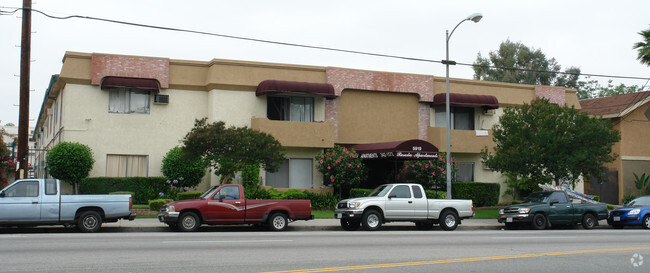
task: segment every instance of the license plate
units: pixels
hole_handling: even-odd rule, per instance
[[[513,218],[508,218],[507,217],[506,222],[513,222]]]
[[[614,218],[613,216],[613,221],[620,221],[621,220],[620,217],[616,216]]]
[[[338,219],[342,219],[343,217],[342,218],[343,214],[341,213],[335,213],[335,218]]]

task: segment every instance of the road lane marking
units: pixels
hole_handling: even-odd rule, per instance
[[[324,268],[308,269],[303,269],[280,271],[264,272],[267,273],[292,273],[307,272],[311,273],[318,272],[325,272],[342,271],[368,269],[399,267],[441,264],[458,263],[484,261],[529,258],[551,256],[557,256],[583,254],[590,253],[613,252],[620,251],[643,250],[648,250],[650,247],[636,247],[632,248],[616,248],[604,249],[582,250],[574,251],[552,252],[540,253],[524,254],[510,255],[464,258],[440,260],[398,263],[380,264],[369,265],[349,266]]]
[[[578,237],[574,236],[561,236],[543,237],[539,236],[535,237],[531,236],[530,237],[526,237],[522,236],[523,237],[491,237],[491,239],[496,240],[502,240],[509,239],[522,240],[541,239],[541,240],[552,239],[574,239]]]
[[[212,241],[208,241],[188,240],[177,240],[173,241],[162,241],[163,244],[181,243],[185,244],[186,243],[259,243],[278,242],[293,242],[293,240],[232,240]]]

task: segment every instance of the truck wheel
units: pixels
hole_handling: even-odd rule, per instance
[[[547,219],[545,215],[541,213],[539,213],[534,215],[532,224],[535,229],[539,230],[543,230],[547,228]]]
[[[588,213],[584,215],[582,221],[582,227],[585,229],[593,229],[596,225],[597,221],[594,215],[590,213]]]
[[[282,213],[275,213],[270,217],[269,222],[269,228],[273,231],[282,231],[286,229],[288,224],[287,221],[287,217]]]
[[[96,232],[100,230],[102,222],[102,219],[99,213],[95,211],[85,211],[79,216],[77,224],[77,228],[82,232],[88,233],[91,232]]]
[[[197,231],[201,224],[200,219],[196,213],[192,212],[184,212],[186,213],[182,213],[178,220],[176,227],[179,231],[186,232],[192,232]]]
[[[382,215],[377,211],[372,209],[365,212],[364,213],[362,217],[362,224],[364,228],[368,231],[375,231],[379,229],[380,229],[383,220],[382,219]]]
[[[650,229],[650,215],[646,215],[643,219],[642,223],[642,227],[645,229]]]
[[[439,219],[441,228],[446,231],[452,231],[456,229],[458,225],[458,217],[454,212],[449,210],[444,210],[441,214]]]
[[[342,228],[346,231],[355,231],[359,229],[361,223],[359,221],[355,221],[347,219],[341,219],[340,223]]]

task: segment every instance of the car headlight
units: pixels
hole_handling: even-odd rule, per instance
[[[166,211],[167,212],[175,212],[175,207],[173,206],[167,206]]]
[[[348,208],[356,208],[360,206],[360,202],[349,202],[348,204]]]
[[[522,214],[527,213],[531,212],[530,211],[530,208],[520,208],[518,212]]]
[[[640,209],[635,209],[631,210],[628,214],[629,215],[636,215],[640,213]]]
[[[504,209],[500,209],[499,212],[499,214],[504,214]]]

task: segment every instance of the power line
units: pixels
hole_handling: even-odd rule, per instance
[[[363,55],[406,60],[433,63],[443,63],[444,60],[435,60],[412,57],[384,54],[353,50],[319,46],[301,44],[276,41],[223,34],[211,32],[193,30],[136,23],[96,17],[78,15],[60,16],[54,16],[35,9],[30,9],[49,18],[62,20],[73,19],[85,19],[125,25],[146,28],[197,34],[240,40],[263,43],[312,49]],[[503,67],[487,65],[480,65],[464,63],[455,63],[458,65],[474,67],[482,67],[492,69],[497,69],[529,72],[559,74],[592,77],[614,78],[640,80],[646,80],[650,81],[650,78],[646,77],[625,76],[583,73],[578,74],[569,72],[540,70],[523,68]],[[12,11],[4,11],[0,10],[0,15],[12,15],[24,8],[16,8]]]

